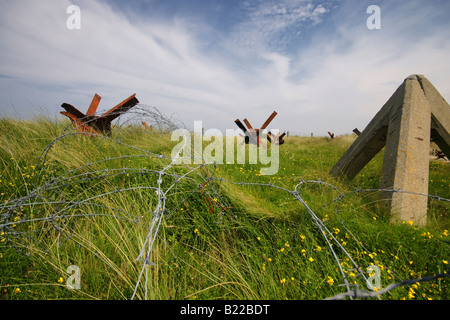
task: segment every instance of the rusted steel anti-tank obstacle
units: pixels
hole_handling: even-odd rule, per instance
[[[60,113],[68,117],[76,129],[80,132],[99,134],[109,134],[111,131],[111,122],[122,114],[126,112],[140,102],[138,100],[135,93],[100,116],[95,115],[97,109],[101,98],[98,94],[95,94],[86,114],[84,114],[76,108],[68,103],[63,103],[61,106],[67,111],[61,111]]]
[[[277,114],[275,110],[259,129],[254,129],[246,118],[243,120],[246,126],[238,119],[235,120],[236,125],[244,132],[245,136],[245,143],[247,144],[252,143],[261,146],[260,136],[260,132],[267,128],[267,127]],[[269,131],[267,136],[268,142],[280,145],[284,143],[283,137],[287,134],[286,133],[274,135]]]

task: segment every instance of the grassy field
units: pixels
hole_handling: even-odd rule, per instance
[[[450,241],[450,202],[429,198],[428,226],[420,228],[406,220],[392,225],[387,209],[378,201],[378,192],[361,190],[378,188],[383,156],[381,151],[353,181],[346,181],[330,177],[328,172],[354,140],[355,136],[344,136],[337,139],[290,137],[280,148],[279,172],[275,175],[261,175],[259,164],[175,165],[162,172],[170,162],[171,150],[176,143],[167,135],[135,127],[114,131],[111,137],[91,137],[64,130],[69,122],[50,120],[42,117],[31,121],[0,119],[0,224],[4,226],[0,231],[0,299],[129,299],[134,295],[138,299],[197,299],[323,299],[346,291],[342,271],[349,284],[368,290],[365,281],[352,263],[353,261],[368,278],[367,268],[372,265],[380,267],[381,287],[408,279],[417,279],[443,273],[448,269],[450,246],[441,240]],[[380,299],[449,299],[449,278],[402,286],[382,295]],[[450,199],[450,162],[430,161],[430,194]],[[163,215],[149,257],[153,264],[146,270],[138,259],[151,229],[154,212],[159,209]],[[330,234],[322,234],[305,206],[290,192],[302,182],[300,194],[305,203],[325,225]],[[66,270],[71,264],[80,267],[80,290],[68,290],[66,283],[70,276]],[[159,207],[161,196],[157,190],[164,191],[164,207]]]

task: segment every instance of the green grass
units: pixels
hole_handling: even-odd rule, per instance
[[[0,298],[5,299],[130,299],[141,271],[141,262],[136,260],[147,236],[158,199],[153,187],[157,185],[157,172],[166,166],[171,160],[152,156],[158,154],[170,155],[172,147],[177,143],[170,140],[170,136],[133,127],[107,138],[69,134],[58,140],[43,154],[46,147],[61,134],[68,123],[39,118],[29,122],[6,119],[0,121],[0,215],[8,217],[8,222],[17,222],[0,236]],[[304,206],[285,190],[268,185],[275,185],[292,191],[301,181],[318,180],[336,186],[341,194],[361,189],[378,188],[383,154],[378,154],[352,182],[329,177],[328,172],[354,140],[353,136],[345,136],[338,139],[291,137],[280,148],[279,172],[274,176],[260,175],[261,164],[221,164],[199,168],[175,185],[167,195],[165,217],[162,221],[150,258],[154,265],[149,268],[147,288],[143,277],[135,296],[143,300],[146,290],[149,299],[322,299],[345,291],[341,274],[325,237],[318,230]],[[321,220],[349,256],[326,234],[350,283],[358,283],[364,290],[365,284],[352,268],[351,258],[365,271],[371,264],[381,267],[381,283],[383,287],[395,282],[440,274],[448,269],[449,246],[441,240],[450,241],[449,202],[430,199],[427,227],[419,228],[406,222],[392,225],[388,211],[379,205],[377,192],[350,193],[339,202],[333,202],[340,193],[325,184],[307,183],[301,187],[302,198]],[[401,287],[383,295],[381,299],[449,299],[447,279]],[[431,161],[430,166],[430,193],[450,199],[449,163]],[[66,288],[67,268],[75,264],[81,269],[81,290],[70,290]],[[179,176],[195,167],[178,165],[171,168],[163,178],[162,186],[165,191]],[[216,179],[207,184],[205,179],[213,174]],[[55,214],[55,220],[43,219]],[[14,199],[23,199],[22,203],[16,204]]]

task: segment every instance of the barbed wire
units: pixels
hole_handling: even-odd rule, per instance
[[[346,292],[338,294],[334,296],[326,298],[325,300],[342,300],[346,298],[356,299],[377,298],[382,295],[398,287],[407,285],[411,285],[423,282],[428,282],[436,280],[450,277],[450,273],[446,272],[434,276],[426,277],[418,279],[414,279],[404,280],[400,282],[391,284],[384,288],[378,289],[373,291],[361,290],[357,284],[353,286],[355,289],[350,289]]]
[[[213,185],[230,184],[245,187],[256,186],[278,190],[287,194],[304,208],[327,245],[338,268],[346,291],[328,299],[360,298],[375,297],[379,299],[381,295],[400,286],[447,277],[448,273],[415,280],[405,280],[380,290],[365,291],[350,283],[342,264],[341,254],[350,261],[354,269],[358,271],[358,275],[368,281],[360,266],[327,226],[327,221],[318,216],[317,211],[334,204],[340,205],[345,198],[356,194],[378,192],[393,192],[414,194],[446,202],[450,200],[437,195],[431,195],[391,189],[361,188],[342,193],[334,184],[319,180],[302,180],[291,189],[271,183],[235,181],[216,176],[217,164],[203,163],[193,166],[178,163],[189,139],[185,136],[184,143],[175,156],[156,153],[125,142],[127,128],[148,118],[156,134],[168,134],[174,130],[185,127],[182,123],[174,121],[172,117],[167,117],[153,107],[138,105],[134,114],[127,113],[127,119],[116,125],[118,134],[114,137],[110,136],[76,131],[71,125],[45,147],[36,164],[36,173],[33,177],[33,188],[23,196],[0,204],[0,230],[6,243],[21,243],[25,249],[29,241],[37,243],[45,253],[49,253],[48,248],[42,247],[38,237],[31,234],[26,230],[18,231],[17,225],[39,222],[48,222],[48,226],[40,231],[52,229],[64,235],[81,247],[87,247],[81,242],[76,240],[61,224],[65,219],[84,217],[108,217],[136,224],[144,228],[146,235],[135,260],[141,263],[131,298],[136,298],[140,285],[144,283],[144,299],[148,299],[149,277],[150,266],[155,264],[150,258],[156,240],[159,236],[162,221],[171,217],[183,203],[187,201],[195,194],[200,193],[211,213],[213,204],[209,199],[214,198],[220,199],[214,202],[220,209],[217,223],[220,223],[223,215],[231,207]],[[78,136],[90,136],[126,147],[141,154],[113,156],[87,162],[80,166],[57,174],[51,170],[56,160],[50,157],[50,153],[58,144],[65,148],[65,140]],[[152,185],[125,187],[119,188],[115,186],[110,190],[88,197],[82,195],[74,199],[59,199],[53,194],[63,189],[85,183],[92,185],[97,182],[117,177],[126,177],[130,175],[151,177]],[[95,202],[100,198],[130,191],[151,190],[157,201],[153,208],[142,209],[151,215],[151,221],[142,218],[145,214],[134,215],[122,208],[117,208]],[[319,185],[333,190],[338,195],[314,211],[302,197],[303,188],[308,184]],[[147,159],[152,158],[163,162],[160,169],[135,168],[122,166],[114,168],[96,169],[98,165],[116,161],[121,162],[133,159]],[[36,217],[25,215],[18,221],[14,220],[15,213],[25,207],[33,208],[42,206],[52,209],[44,211],[44,215]],[[184,190],[187,194],[169,207],[167,201],[173,191],[182,183],[188,183],[190,190]],[[82,206],[90,208],[88,212],[67,214],[70,210]],[[114,214],[99,213],[96,209],[110,209]],[[362,243],[345,225],[345,221],[341,220],[356,242]]]

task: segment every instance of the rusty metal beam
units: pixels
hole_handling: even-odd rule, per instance
[[[101,99],[101,97],[96,93],[92,101],[86,114],[86,115],[90,115],[94,116],[97,110],[99,103]]]
[[[123,113],[127,111],[138,103],[139,103],[138,99],[136,98],[136,94],[134,94],[129,97],[111,109],[109,110],[101,116],[110,119],[110,121],[112,121]]]
[[[70,104],[64,103],[61,106],[67,111],[62,111],[61,113],[69,118],[72,122],[74,126],[78,131],[83,132],[99,134],[101,133],[105,134],[109,134],[111,130],[111,122],[116,118],[127,111],[139,102],[135,95],[135,93],[117,105],[100,116],[95,116],[101,97],[97,94],[95,94],[86,114],[86,115]]]
[[[270,123],[275,117],[277,114],[277,113],[275,110],[269,117],[263,125],[262,124],[261,130],[264,130]]]
[[[254,129],[246,117],[243,121],[245,123],[246,127],[243,125],[239,119],[236,119],[235,122],[240,129],[246,134],[245,138],[245,142],[247,145],[250,141],[250,137],[252,142],[257,144],[258,146],[262,146],[260,140],[260,133],[267,127],[277,114],[275,110],[264,123],[260,129]],[[283,138],[285,134],[280,135],[279,133],[275,136],[269,132],[267,138],[272,144],[272,141],[277,144],[284,144]]]

